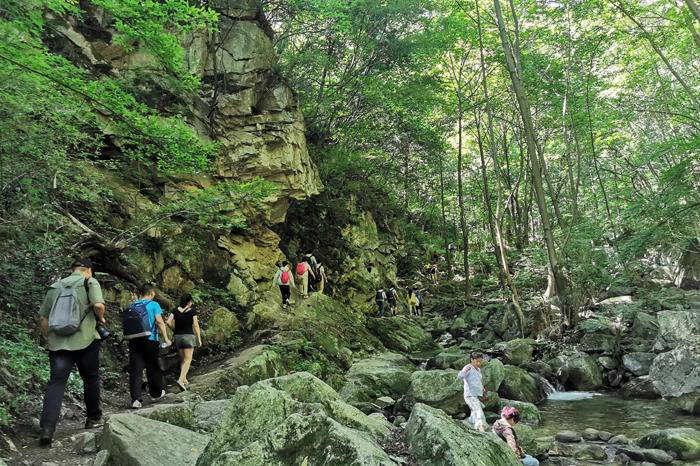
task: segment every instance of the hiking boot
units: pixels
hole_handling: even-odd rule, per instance
[[[138,400],[136,400],[132,402],[131,407],[133,409],[138,409],[142,408],[142,402]]]
[[[42,428],[41,431],[39,439],[39,444],[42,446],[50,446],[52,442],[54,431],[53,429],[47,428]]]
[[[87,418],[85,424],[85,429],[89,429],[98,428],[104,426],[104,422],[102,418],[101,417],[99,418]]]

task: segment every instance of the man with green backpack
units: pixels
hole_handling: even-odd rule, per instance
[[[91,259],[81,258],[72,263],[72,274],[52,284],[46,295],[39,311],[41,330],[47,341],[46,347],[49,351],[50,371],[50,378],[46,389],[40,423],[40,444],[47,446],[51,444],[59,415],[66,385],[72,369],[76,365],[83,382],[87,417],[84,428],[92,428],[101,425],[102,414],[100,402],[99,353],[101,340],[97,328],[98,323],[105,324],[105,306],[100,284],[92,275],[93,265]]]

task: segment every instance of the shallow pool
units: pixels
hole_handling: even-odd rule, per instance
[[[629,400],[612,393],[576,392],[554,392],[540,407],[542,421],[537,429],[538,435],[552,435],[563,430],[571,430],[581,432],[586,428],[592,428],[618,434],[623,434],[632,439],[639,437],[652,430],[677,427],[692,427],[700,430],[700,417],[684,413],[675,409],[670,402],[662,400]]]

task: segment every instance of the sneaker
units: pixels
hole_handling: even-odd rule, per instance
[[[41,433],[39,439],[39,444],[42,446],[50,446],[52,442],[54,432],[52,429],[46,428],[42,428]]]
[[[138,400],[136,400],[132,402],[131,407],[133,409],[138,409],[142,408],[142,402]]]
[[[154,401],[158,401],[162,399],[166,396],[166,391],[164,390],[162,390],[161,394],[158,396],[153,398]]]
[[[87,418],[85,424],[85,429],[90,429],[103,427],[104,423],[103,419],[101,417],[95,419]]]
[[[177,379],[176,383],[183,392],[187,390],[186,384],[178,380]]]

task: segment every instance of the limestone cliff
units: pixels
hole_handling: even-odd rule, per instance
[[[141,97],[166,115],[172,105],[187,108],[188,120],[203,138],[219,142],[221,149],[211,176],[188,178],[164,177],[153,172],[112,171],[99,169],[119,208],[117,217],[108,222],[127,229],[138,216],[156,209],[176,193],[212,186],[225,181],[247,181],[258,177],[275,183],[278,191],[264,200],[263,207],[244,210],[248,230],[225,232],[203,229],[185,234],[176,224],[167,230],[159,226],[148,229],[144,235],[145,247],[128,247],[119,259],[99,257],[108,272],[114,273],[116,266],[106,267],[106,263],[121,263],[133,282],[144,280],[154,281],[173,297],[200,284],[229,289],[239,307],[248,308],[259,296],[258,284],[272,277],[277,262],[283,258],[279,245],[280,239],[271,227],[284,221],[291,202],[318,194],[322,187],[316,168],[310,158],[306,147],[304,121],[295,95],[275,69],[277,60],[262,10],[256,0],[219,0],[208,4],[219,13],[220,21],[215,31],[200,31],[182,38],[188,69],[203,82],[201,90],[191,101],[178,101],[161,81],[155,79],[142,85]],[[125,76],[137,69],[159,76],[150,57],[139,50],[127,51],[113,39],[116,33],[111,27],[111,19],[99,9],[86,7],[88,13],[81,18],[52,18],[53,26],[57,34],[47,39],[53,49],[96,74]],[[127,296],[116,288],[109,297],[122,302]],[[93,245],[92,254],[107,256],[111,253]],[[112,138],[111,142],[118,152],[120,142]],[[104,132],[110,136],[107,124]]]

